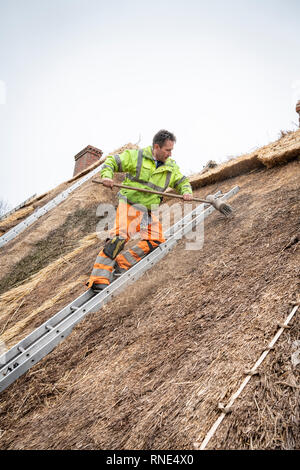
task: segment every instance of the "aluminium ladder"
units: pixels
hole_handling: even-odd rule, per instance
[[[106,288],[99,293],[95,293],[90,289],[81,295],[48,320],[0,357],[0,393],[4,390],[18,378],[49,353],[72,332],[74,326],[82,320],[86,315],[97,311],[130,283],[134,282],[147,270],[153,266],[172,250],[179,240],[212,213],[216,209],[211,205],[201,204],[165,232],[166,241],[114,281]],[[240,187],[236,186],[221,197],[221,200],[227,200],[239,191]]]

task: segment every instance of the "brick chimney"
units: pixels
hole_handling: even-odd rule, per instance
[[[91,165],[99,161],[103,153],[102,150],[96,148],[92,146],[88,145],[74,157],[75,161],[75,164],[73,176],[74,176],[83,171]]]
[[[296,111],[299,115],[299,128],[300,126],[300,100],[299,100],[296,105]]]

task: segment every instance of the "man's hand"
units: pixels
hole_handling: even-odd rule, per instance
[[[110,178],[104,178],[101,180],[104,185],[104,186],[108,187],[112,189],[114,184],[112,179]]]
[[[193,195],[188,193],[189,194],[185,194],[184,193],[183,198],[185,201],[189,201],[193,199]]]

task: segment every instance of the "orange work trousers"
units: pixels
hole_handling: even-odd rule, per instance
[[[156,248],[165,241],[162,231],[162,227],[157,217],[139,209],[125,202],[120,202],[117,209],[116,218],[114,226],[110,233],[110,239],[117,236],[125,240],[125,243],[137,233],[141,235],[141,240],[137,244],[127,251],[120,253],[113,259],[107,256],[102,249],[96,258],[91,275],[87,284],[88,287],[92,287],[92,285],[109,285],[113,279],[113,272],[115,268],[120,272],[127,271],[151,251]]]

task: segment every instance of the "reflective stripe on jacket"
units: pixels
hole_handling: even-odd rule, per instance
[[[102,178],[113,178],[114,172],[127,172],[126,177],[122,184],[129,186],[134,186],[157,191],[163,192],[169,187],[173,188],[178,194],[192,194],[192,189],[187,177],[183,176],[178,166],[174,160],[170,158],[167,159],[166,163],[156,168],[156,163],[152,154],[152,147],[151,146],[138,150],[126,150],[122,153],[118,155],[111,155],[107,157],[100,173]],[[119,199],[126,199],[129,204],[139,204],[144,206],[148,209],[153,209],[159,205],[161,201],[161,197],[159,195],[143,193],[135,190],[123,189],[119,192]]]

